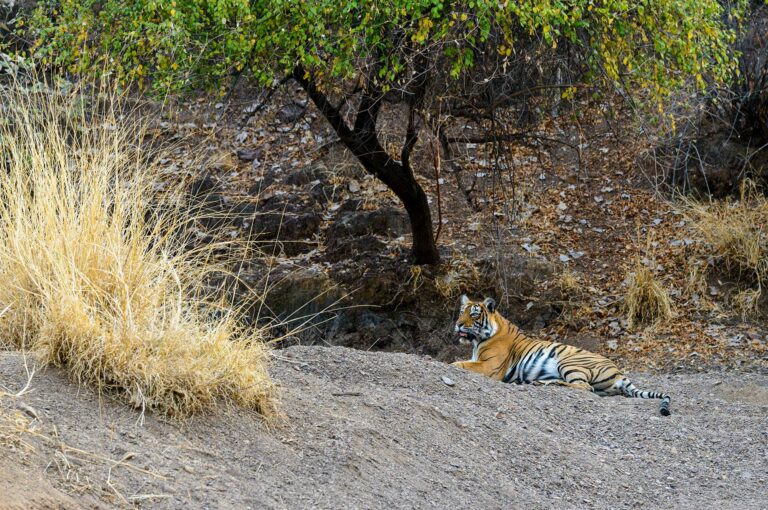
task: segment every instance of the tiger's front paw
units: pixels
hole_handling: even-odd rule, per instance
[[[451,365],[459,368],[464,368],[464,361],[456,361],[452,363],[451,364]]]

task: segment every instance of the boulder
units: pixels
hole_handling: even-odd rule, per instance
[[[398,237],[406,234],[409,230],[409,224],[407,216],[403,212],[389,207],[370,211],[343,212],[328,230],[327,239],[329,245],[335,244],[340,238],[360,236],[374,234]]]
[[[299,120],[306,110],[307,105],[296,101],[291,102],[282,106],[278,111],[276,116],[279,121],[287,124],[294,123]]]

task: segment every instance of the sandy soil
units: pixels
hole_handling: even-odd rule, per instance
[[[768,500],[768,375],[725,373],[663,375],[631,374],[642,387],[667,390],[673,397],[671,418],[659,417],[657,402],[601,397],[564,388],[504,385],[426,358],[406,354],[370,353],[341,348],[294,347],[276,352],[272,372],[281,385],[283,420],[268,429],[255,414],[229,408],[214,416],[197,417],[184,424],[168,423],[126,408],[67,382],[60,372],[51,369],[35,375],[28,394],[1,398],[0,416],[22,418],[27,431],[16,437],[0,436],[0,508],[86,508],[137,505],[149,508],[451,508],[701,508],[767,508]],[[26,378],[20,354],[0,352],[0,382],[9,391],[23,387]]]

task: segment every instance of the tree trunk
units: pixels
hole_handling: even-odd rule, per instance
[[[428,264],[437,264],[441,259],[434,240],[432,220],[426,194],[419,185],[415,197],[407,199],[401,198],[409,216],[413,236],[412,257],[415,265]]]
[[[376,177],[389,187],[402,202],[409,216],[413,239],[411,255],[413,263],[417,265],[438,263],[440,258],[434,238],[430,211],[426,194],[415,178],[409,164],[409,153],[416,141],[411,120],[403,149],[402,162],[395,161],[381,146],[376,134],[376,118],[381,105],[380,97],[368,95],[363,91],[355,122],[352,128],[348,126],[341,113],[315,85],[311,77],[301,66],[294,69],[293,77],[307,93],[309,97],[331,125],[343,144],[353,153],[367,171]]]
[[[411,171],[384,153],[372,153],[363,146],[350,148],[366,170],[378,178],[390,188],[402,202],[409,216],[413,241],[411,255],[414,264],[418,265],[429,264],[436,264],[440,262],[440,256],[435,243],[431,215],[426,193],[415,179]]]

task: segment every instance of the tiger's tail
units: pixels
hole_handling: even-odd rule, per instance
[[[639,390],[633,383],[626,379],[626,383],[622,387],[625,396],[631,398],[654,399],[661,399],[662,401],[660,405],[660,414],[663,416],[670,416],[670,411],[669,407],[671,402],[671,396],[661,392],[643,391]]]

